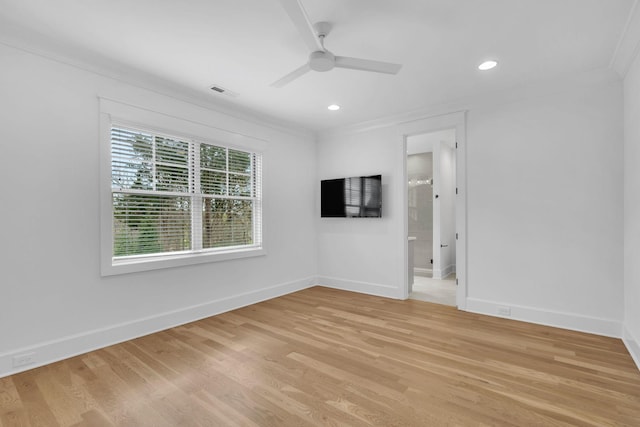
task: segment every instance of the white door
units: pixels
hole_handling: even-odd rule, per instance
[[[434,151],[434,244],[433,248],[434,256],[433,278],[438,279],[444,278],[455,271],[455,156],[454,148],[442,141]]]

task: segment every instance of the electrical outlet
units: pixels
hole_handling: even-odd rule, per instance
[[[27,353],[19,355],[13,356],[13,366],[14,368],[23,366],[35,363],[35,357],[36,353],[34,352],[30,352],[32,353]]]
[[[497,314],[501,316],[510,316],[511,314],[511,309],[510,307],[502,306],[500,307],[498,307]]]

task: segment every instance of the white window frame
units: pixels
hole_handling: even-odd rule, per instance
[[[254,227],[257,225],[260,236],[259,242],[248,247],[221,248],[157,255],[130,256],[115,260],[113,256],[113,209],[111,179],[111,130],[112,126],[155,132],[161,135],[172,135],[188,141],[193,141],[251,152],[261,156],[261,164],[264,169],[265,160],[266,142],[252,137],[220,129],[204,123],[131,105],[105,98],[100,98],[100,176],[101,276],[107,276],[181,266],[238,259],[265,255],[264,198],[264,179],[262,171],[258,171],[260,183],[256,188],[258,201],[254,210]],[[193,236],[198,240],[202,236]]]

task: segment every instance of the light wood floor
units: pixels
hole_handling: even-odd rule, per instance
[[[620,340],[461,312],[454,308],[418,301],[399,301],[316,287],[59,362],[0,380],[0,425],[5,426],[177,426],[181,425],[236,426],[377,425],[383,426],[510,425],[518,426],[619,425],[640,426],[640,374]]]

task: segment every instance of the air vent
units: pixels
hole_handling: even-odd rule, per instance
[[[223,87],[219,85],[215,84],[214,84],[209,88],[213,91],[222,94],[234,97],[238,97],[238,94]]]

